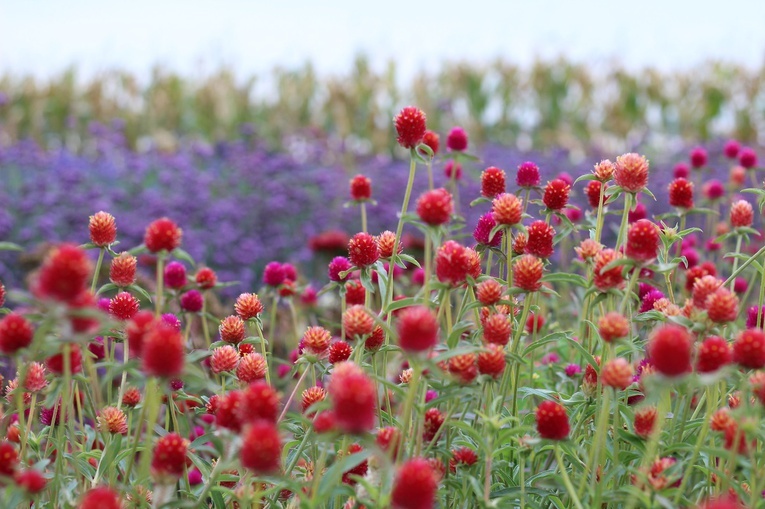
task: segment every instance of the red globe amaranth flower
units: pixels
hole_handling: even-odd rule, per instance
[[[73,375],[82,372],[82,354],[79,345],[75,344],[71,344],[69,357],[70,371]],[[51,356],[46,359],[45,364],[48,370],[55,374],[63,375],[65,371],[63,352]]]
[[[511,193],[501,193],[492,201],[492,216],[496,224],[508,225],[509,226],[517,224],[521,222],[523,205],[521,200]]]
[[[0,352],[7,355],[13,355],[19,350],[30,345],[33,339],[34,331],[30,322],[20,315],[12,313],[5,316],[0,322]]]
[[[528,292],[536,292],[541,288],[542,284],[541,279],[543,274],[544,266],[543,261],[531,254],[525,254],[517,259],[513,265],[513,282],[514,286]]]
[[[694,199],[693,192],[694,187],[693,183],[683,178],[677,178],[668,185],[669,203],[672,206],[685,209],[692,209],[694,204],[693,197]]]
[[[344,341],[338,341],[331,344],[329,350],[328,360],[332,365],[337,364],[348,360],[352,353],[352,349],[351,345]]]
[[[185,348],[182,336],[180,332],[162,322],[158,322],[153,325],[143,338],[143,344],[140,351],[143,362],[143,370],[147,375],[167,378],[180,376],[183,372],[185,361]]]
[[[602,340],[609,343],[619,339],[627,337],[630,333],[631,326],[629,320],[622,314],[613,310],[602,316],[598,321],[598,331]]]
[[[28,493],[35,494],[42,492],[45,488],[47,483],[47,479],[39,471],[30,469],[31,470],[26,470],[17,474],[14,479],[17,485],[23,489]]]
[[[497,313],[489,315],[482,323],[483,325],[483,338],[486,343],[504,346],[509,342],[509,339],[512,332],[512,324],[508,316],[502,313]]]
[[[638,262],[644,263],[656,258],[661,241],[658,226],[649,220],[645,219],[641,219],[633,223],[627,231],[625,252],[626,256]]]
[[[696,368],[699,373],[711,373],[716,371],[726,365],[731,363],[733,357],[731,348],[725,339],[715,336],[710,336],[700,344],[698,352]]]
[[[603,189],[603,195],[602,200],[604,205],[606,204],[607,200],[604,187],[607,188],[607,184],[603,183],[598,180],[590,180],[587,184],[585,188],[585,193],[588,199],[588,203],[593,209],[597,209],[601,200],[601,189]]]
[[[422,143],[428,146],[433,152],[434,156],[438,154],[439,149],[440,145],[440,138],[438,134],[430,130],[426,130],[424,135],[422,139]]]
[[[208,407],[208,412],[215,414],[216,425],[237,432],[241,431],[243,424],[239,410],[242,402],[242,392],[237,390],[233,390],[221,396],[216,395],[211,398]]]
[[[353,236],[349,242],[348,246],[349,258],[350,262],[355,266],[361,268],[367,267],[375,263],[379,258],[379,249],[375,237],[365,232],[360,232]]]
[[[439,328],[436,318],[428,308],[423,306],[413,306],[403,309],[399,316],[397,328],[399,345],[405,352],[414,353],[426,351],[432,348],[437,344]]]
[[[475,380],[478,374],[477,357],[475,353],[465,353],[467,354],[455,355],[449,359],[448,367],[448,371],[457,378],[457,381],[462,384],[468,384]]]
[[[444,174],[448,180],[453,178],[456,182],[462,179],[462,165],[453,161],[448,161],[444,167]]]
[[[697,308],[702,309],[706,309],[707,300],[709,296],[716,292],[722,285],[722,281],[711,275],[707,275],[696,279],[693,285],[692,291],[693,305]]]
[[[544,189],[543,200],[544,205],[549,209],[555,211],[560,211],[567,205],[571,187],[564,181],[560,179],[555,179],[548,182]]]
[[[503,346],[496,344],[490,343],[486,345],[486,349],[478,354],[477,365],[479,373],[490,376],[495,379],[499,378],[503,373],[506,366],[506,360]]]
[[[722,324],[735,321],[738,315],[739,301],[737,295],[726,288],[720,287],[719,289],[707,297],[705,306],[707,310],[709,319],[715,323]]]
[[[148,250],[152,253],[157,253],[164,250],[170,252],[177,248],[181,245],[182,235],[182,230],[178,227],[176,223],[165,217],[153,222],[147,227],[144,238],[144,242]]]
[[[468,447],[460,447],[452,450],[452,457],[449,462],[450,470],[452,473],[456,472],[456,466],[461,465],[467,467],[472,466],[478,462],[478,457],[475,451]]]
[[[242,391],[240,404],[236,410],[242,423],[252,423],[262,420],[275,423],[277,422],[279,407],[279,398],[276,390],[264,381],[256,381]]]
[[[734,159],[736,158],[741,148],[741,146],[739,142],[735,140],[731,139],[726,142],[723,149],[723,153],[727,158]]]
[[[468,143],[468,137],[466,132],[460,127],[453,127],[448,134],[447,139],[447,149],[454,151],[463,151],[467,149]]]
[[[219,326],[219,332],[222,341],[233,344],[237,344],[244,340],[246,333],[244,321],[238,316],[234,315],[230,315],[222,320]]]
[[[528,243],[527,236],[522,232],[517,232],[512,242],[512,246],[513,254],[518,255],[524,254]]]
[[[733,345],[733,361],[745,368],[752,369],[760,369],[765,367],[765,333],[760,329],[747,329],[739,333]]]
[[[496,304],[502,299],[502,295],[504,291],[504,287],[495,279],[488,279],[476,285],[475,289],[476,295],[476,299],[484,306],[490,306]]]
[[[658,326],[652,333],[647,346],[647,350],[651,365],[659,373],[668,377],[673,377],[685,374],[690,371],[691,367],[692,346],[693,342],[690,333],[683,327],[672,324]]]
[[[212,356],[210,358],[210,366],[213,373],[218,374],[224,372],[229,372],[235,370],[239,362],[240,358],[239,352],[232,345],[224,345],[213,350]]]
[[[376,422],[377,408],[377,392],[375,384],[360,367],[350,362],[344,362],[335,365],[329,382],[328,393],[333,406],[333,411],[338,428],[345,433],[362,433],[373,428]]]
[[[114,216],[104,211],[100,211],[89,218],[89,231],[91,243],[99,247],[105,247],[115,242],[117,229]]]
[[[612,387],[619,390],[624,390],[632,383],[634,372],[632,367],[626,359],[620,357],[610,360],[603,366],[601,374],[602,378],[602,382],[605,387]]]
[[[649,164],[645,157],[635,153],[628,153],[617,157],[615,166],[614,177],[615,183],[626,191],[633,193],[637,193],[643,190],[647,186]]]
[[[353,476],[364,477],[368,471],[368,460],[364,460],[356,466],[344,472],[341,479],[342,484],[355,485],[357,482]],[[349,445],[347,453],[343,451],[339,451],[338,456],[341,457],[358,453],[363,451],[363,449],[359,444],[356,443]]]
[[[319,386],[315,386],[307,389],[302,392],[301,397],[301,408],[303,413],[306,413],[308,409],[317,403],[323,401],[326,397],[327,393],[325,389]],[[309,416],[310,417],[314,416],[312,412]]]
[[[204,298],[202,294],[197,290],[191,290],[181,295],[180,302],[181,309],[186,312],[197,313],[201,311],[203,307],[204,302]]]
[[[249,320],[257,317],[261,313],[263,312],[263,305],[257,294],[247,293],[241,293],[237,299],[234,307],[237,314],[242,320]]]
[[[376,326],[373,330],[372,334],[365,340],[364,346],[366,350],[371,351],[377,351],[384,343],[385,339],[385,335],[384,331],[381,326]]]
[[[33,393],[38,392],[47,387],[48,383],[46,376],[46,370],[43,364],[36,362],[32,362],[27,366],[26,378],[22,386],[28,391]],[[6,393],[6,394],[10,393],[10,383],[9,388]]]
[[[136,387],[130,387],[125,390],[122,401],[123,405],[129,407],[133,407],[137,406],[141,399],[141,393]]]
[[[0,475],[12,478],[18,467],[19,461],[18,452],[11,442],[3,441],[0,444]]]
[[[264,379],[268,369],[267,363],[263,356],[254,352],[241,355],[241,348],[246,345],[240,342],[240,356],[241,358],[236,369],[236,375],[238,380],[245,383],[250,383],[255,381]]]
[[[350,306],[355,305],[363,305],[365,302],[366,290],[359,280],[351,280],[345,283],[346,299],[346,304]]]
[[[343,315],[342,320],[342,324],[348,337],[353,338],[359,338],[371,334],[374,329],[374,320],[367,309],[362,305],[355,305],[348,308]]]
[[[639,201],[633,210],[629,211],[628,216],[628,223],[631,224],[639,220],[647,218],[647,209],[645,205]]]
[[[738,200],[731,205],[730,212],[730,220],[731,226],[735,228],[744,227],[751,227],[754,217],[754,213],[752,205],[748,202],[744,200]]]
[[[538,166],[532,162],[528,161],[519,165],[517,169],[516,179],[516,183],[519,187],[528,188],[538,187],[541,182],[540,171]]]
[[[707,165],[708,156],[706,150],[702,147],[696,147],[691,150],[690,156],[690,161],[693,168],[702,168]]]
[[[187,457],[189,441],[184,438],[177,433],[170,433],[159,438],[154,448],[151,466],[152,475],[158,483],[163,484],[175,483],[183,474],[187,461]]]
[[[746,509],[746,506],[743,505],[733,493],[728,495],[722,496],[705,500],[702,504],[698,506],[698,509]]]
[[[424,192],[418,199],[416,205],[416,211],[420,219],[425,223],[432,226],[437,226],[445,224],[449,222],[453,208],[452,196],[446,189],[440,188]]]
[[[401,437],[401,433],[398,428],[392,427],[386,427],[379,430],[377,433],[375,441],[382,451],[385,452],[390,459],[395,461],[396,460]]]
[[[739,163],[742,167],[746,169],[750,169],[756,167],[758,161],[756,152],[752,148],[746,147],[740,151],[739,156]]]
[[[506,176],[504,171],[495,167],[488,167],[481,173],[481,195],[487,198],[493,198],[500,194],[505,192],[506,180]]]
[[[525,330],[530,333],[539,332],[543,327],[545,323],[545,319],[543,315],[532,312],[529,315],[525,324]]]
[[[536,220],[527,229],[528,238],[526,248],[526,253],[534,255],[543,258],[549,258],[554,253],[553,243],[555,232],[554,228],[541,220]]]
[[[491,211],[490,213],[485,214],[480,217],[473,233],[473,237],[477,243],[494,247],[500,246],[502,241],[503,235],[503,231],[497,231],[490,241],[489,239],[491,232],[496,225],[496,222]]]
[[[391,496],[392,505],[394,509],[432,509],[435,505],[435,500],[438,487],[438,480],[435,473],[428,460],[416,457],[405,462],[401,467],[396,475],[393,485]]]
[[[427,443],[431,442],[437,438],[437,436],[445,421],[445,415],[436,408],[430,408],[425,412],[423,424],[423,437],[426,442]]]
[[[649,437],[653,432],[658,415],[657,408],[653,406],[646,406],[635,411],[633,424],[635,432],[635,434],[644,439]]]
[[[397,133],[397,142],[404,148],[411,149],[417,146],[422,140],[426,132],[426,114],[421,110],[413,106],[407,106],[400,111],[398,115],[394,118],[394,122]]]
[[[211,269],[207,267],[203,267],[199,269],[195,278],[195,281],[201,289],[211,289],[216,285],[217,281],[217,276],[215,272]]]
[[[110,279],[112,283],[119,287],[126,287],[135,283],[136,279],[137,258],[124,251],[117,257],[112,259],[110,266]]]
[[[123,509],[121,498],[111,487],[98,487],[90,490],[84,495],[77,509]]]
[[[350,191],[350,196],[353,201],[362,202],[370,200],[372,191],[371,186],[371,179],[361,174],[359,174],[350,179],[349,183]]]
[[[558,403],[547,400],[541,403],[537,408],[536,413],[536,425],[537,431],[543,439],[556,440],[563,440],[567,438],[570,430],[568,417],[565,408]]]
[[[464,284],[468,276],[476,278],[480,275],[480,259],[475,251],[469,248],[463,246],[451,240],[444,243],[438,250],[436,254],[436,276],[440,282],[447,283],[455,287]]]
[[[84,250],[72,244],[61,244],[50,251],[41,268],[37,278],[36,293],[41,296],[67,302],[75,300],[87,287],[92,270],[92,265]]]
[[[685,289],[688,291],[692,291],[696,281],[707,275],[716,276],[717,273],[716,268],[712,262],[705,262],[700,265],[690,268],[686,273]]]
[[[120,292],[115,297],[110,300],[109,307],[109,311],[112,316],[118,320],[126,321],[132,319],[140,309],[140,304],[137,298],[128,292]]]

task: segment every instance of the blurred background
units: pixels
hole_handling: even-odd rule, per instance
[[[415,103],[427,113],[429,127],[444,136],[453,125],[463,126],[470,136],[470,150],[483,161],[464,169],[460,185],[468,226],[475,218],[468,206],[483,168],[492,164],[510,171],[526,159],[537,162],[548,179],[563,171],[577,177],[602,158],[637,149],[651,157],[656,196],[663,194],[675,163],[686,159],[689,148],[702,143],[709,150],[713,169],[727,138],[757,147],[765,135],[765,3],[752,0],[618,3],[602,0],[516,2],[390,1],[374,9],[351,1],[309,2],[139,0],[127,3],[42,0],[0,3],[0,202],[0,238],[30,246],[62,239],[85,240],[87,216],[101,208],[115,214],[125,245],[137,244],[148,221],[163,214],[176,218],[184,228],[189,252],[251,288],[262,266],[272,259],[322,266],[315,253],[340,249],[345,234],[358,230],[356,210],[344,208],[347,178],[361,171],[372,178],[379,206],[370,211],[370,229],[391,227],[400,198],[406,154],[396,147],[391,119],[402,106]],[[14,278],[8,266],[18,261],[0,256],[0,278]]]

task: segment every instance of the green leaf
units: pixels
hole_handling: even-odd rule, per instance
[[[172,251],[172,255],[181,260],[188,262],[193,268],[197,265],[194,260],[190,254],[181,248],[177,248]]]
[[[25,250],[20,246],[14,243],[10,242],[0,242],[0,251],[19,251],[21,252]]]
[[[152,296],[144,289],[140,286],[136,284],[134,284],[127,287],[131,290],[139,294],[146,299],[151,303],[152,301]]]
[[[557,282],[568,283],[585,288],[588,286],[586,279],[582,276],[577,274],[567,273],[550,273],[543,276],[542,281],[547,282],[555,283]]]

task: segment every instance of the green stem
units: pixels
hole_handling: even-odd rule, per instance
[[[722,286],[726,286],[732,282],[742,272],[753,262],[762,256],[765,252],[765,246],[762,246],[753,256],[749,258],[739,267],[735,270],[723,284]]]
[[[631,193],[625,193],[625,200],[623,212],[617,240],[616,249],[617,253],[621,247],[623,242],[626,235],[627,226],[628,222],[628,216],[631,209],[634,198],[634,195]]]
[[[164,252],[160,252],[157,259],[156,274],[156,303],[155,314],[156,318],[159,318],[162,312],[163,304],[163,289],[164,279],[163,275],[164,269]]]
[[[367,232],[367,217],[366,204],[365,202],[361,202],[360,206],[361,212],[361,222],[362,230],[363,232]]]
[[[640,266],[635,266],[632,273],[630,278],[621,303],[619,308],[619,312],[623,314],[626,308],[627,303],[631,300],[632,295],[632,291],[639,277],[641,270]]]
[[[562,457],[560,451],[560,445],[556,442],[554,446],[554,450],[556,459],[563,478],[563,481],[568,493],[574,504],[577,509],[584,509],[580,501],[568,475],[567,471],[563,463]]]
[[[605,190],[606,186],[604,182],[601,182],[600,193],[596,219],[595,242],[600,243],[604,222],[605,217],[604,212],[604,202]]]
[[[715,409],[712,403],[711,386],[707,386],[706,393],[707,397],[706,408],[706,412],[702,426],[697,438],[692,455],[683,474],[681,483],[675,495],[673,503],[677,507],[693,472],[692,471],[696,464],[697,459],[709,429],[710,421]]]
[[[407,438],[409,438],[410,422],[411,421],[415,398],[417,393],[417,389],[421,375],[421,367],[418,359],[410,358],[410,363],[412,367],[412,376],[408,387],[408,391],[403,410],[401,427],[402,431],[397,458],[398,462],[402,460],[404,455],[404,444]]]
[[[742,235],[736,235],[736,242],[735,255],[733,262],[733,267],[732,272],[735,273],[739,262],[739,258],[738,256],[740,252],[742,241]],[[730,292],[734,291],[735,279],[730,282]]]
[[[104,257],[105,248],[99,248],[99,254],[92,280],[91,287],[91,293],[94,294],[97,286],[98,279],[101,269]]]
[[[257,322],[255,322],[254,325],[260,340],[261,350],[261,354],[266,362],[266,380],[268,385],[270,385],[270,364],[268,360],[266,349],[266,344],[265,346],[266,341],[261,328]]]

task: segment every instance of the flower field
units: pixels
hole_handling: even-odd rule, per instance
[[[595,147],[576,157],[564,150],[523,151],[488,142],[475,151],[470,129],[429,130],[425,111],[411,106],[399,110],[387,130],[394,156],[358,155],[351,166],[316,137],[295,135],[278,152],[249,130],[214,145],[186,140],[171,150],[136,150],[123,124],[94,124],[81,149],[14,140],[0,147],[0,239],[0,348],[5,368],[0,434],[0,507],[104,509],[153,508],[577,508],[762,508],[765,485],[763,406],[765,402],[765,244],[760,217],[765,198],[757,149],[733,140],[673,149],[608,154]]]

